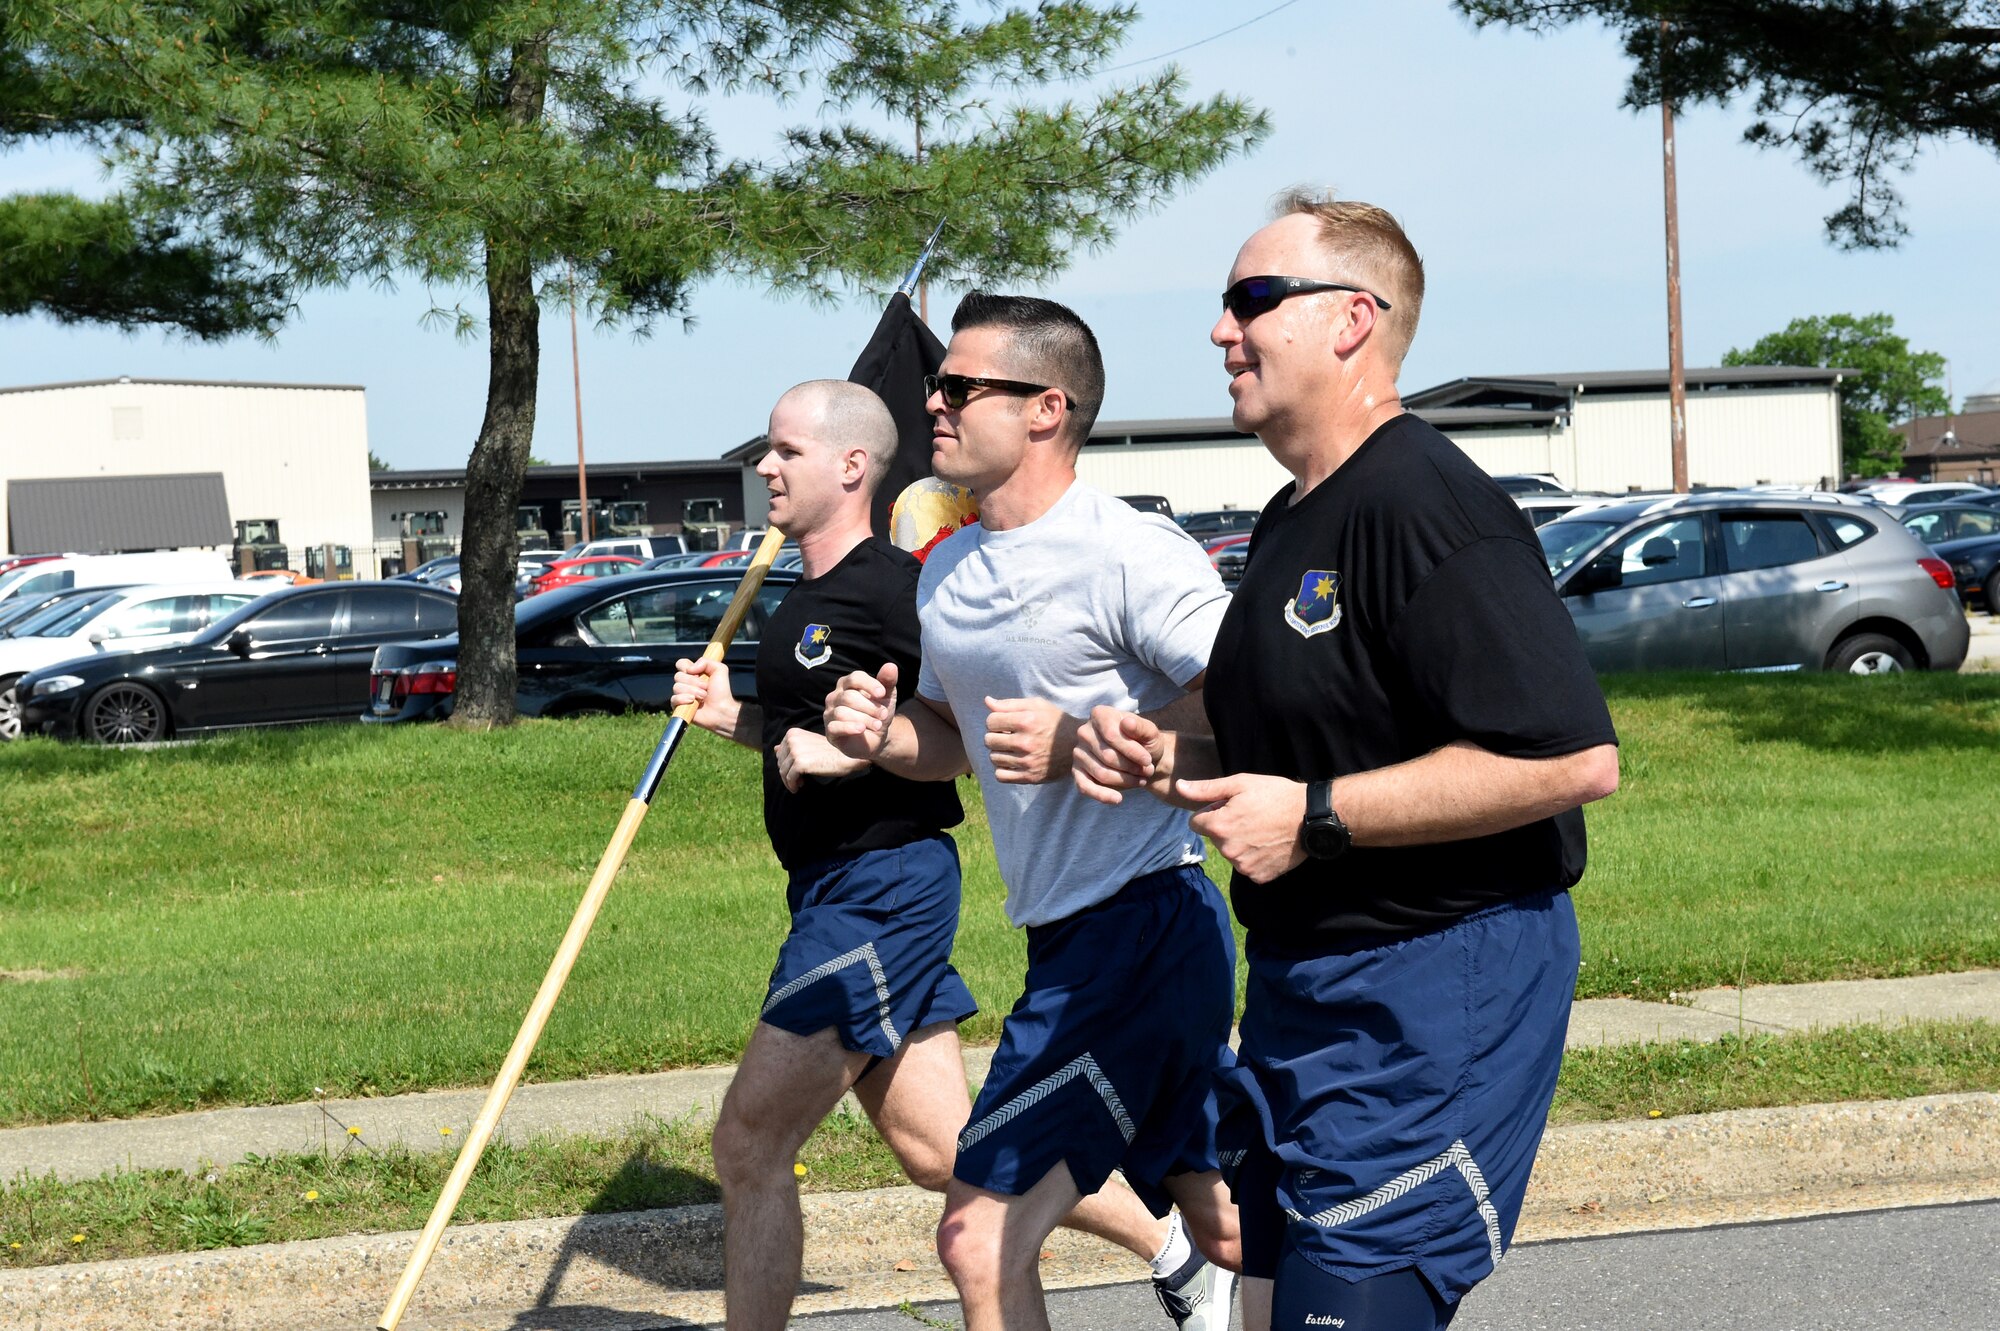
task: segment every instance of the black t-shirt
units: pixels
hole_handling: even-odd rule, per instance
[[[1617,741],[1608,711],[1552,582],[1532,528],[1517,505],[1449,440],[1412,414],[1385,423],[1336,472],[1291,506],[1289,485],[1267,505],[1253,533],[1244,575],[1220,629],[1203,690],[1224,769],[1312,781],[1366,772],[1416,758],[1458,739],[1510,757],[1546,758]],[[1417,847],[1356,849],[1334,861],[1309,861],[1261,887],[1237,874],[1231,892],[1237,916],[1261,946],[1300,954],[1351,948],[1366,935],[1406,935],[1430,930],[1509,897],[1574,885],[1585,868],[1583,813],[1572,811],[1493,836]]]
[[[896,662],[905,694],[914,687],[921,659],[915,595],[921,564],[879,536],[862,541],[825,575],[796,583],[767,623],[758,647],[756,678],[763,719],[765,825],[780,862],[789,870],[838,855],[899,846],[959,824],[963,815],[953,782],[913,782],[872,767],[845,778],[809,779],[798,793],[787,792],[778,772],[774,748],[793,727],[824,734],[824,699],[842,675],[856,669],[874,673],[886,662]]]

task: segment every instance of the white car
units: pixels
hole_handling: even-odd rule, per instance
[[[267,579],[250,582],[223,581],[114,588],[97,595],[84,594],[53,606],[15,625],[0,640],[0,741],[10,741],[20,736],[21,714],[15,684],[24,674],[59,662],[101,653],[171,645],[186,641],[218,619],[281,585]]]
[[[1881,504],[1908,506],[1952,501],[1974,496],[1983,496],[1991,493],[1992,487],[1966,482],[1919,482],[1900,481],[1882,483],[1865,487],[1857,492]]]
[[[105,587],[163,583],[225,580],[232,574],[224,554],[211,550],[177,550],[63,557],[23,565],[0,575],[0,601],[80,587]]]

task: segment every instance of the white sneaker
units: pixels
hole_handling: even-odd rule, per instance
[[[1209,1262],[1197,1251],[1190,1256],[1188,1262],[1170,1276],[1153,1278],[1154,1291],[1162,1308],[1182,1331],[1227,1331],[1231,1324],[1235,1274]]]

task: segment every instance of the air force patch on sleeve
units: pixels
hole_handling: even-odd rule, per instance
[[[1341,623],[1342,611],[1338,601],[1340,573],[1327,570],[1309,570],[1303,575],[1297,595],[1285,604],[1284,612],[1285,622],[1302,637],[1309,638],[1333,629]]]
[[[831,657],[831,632],[828,626],[820,624],[808,624],[794,648],[795,657],[801,664],[809,669],[826,663]]]

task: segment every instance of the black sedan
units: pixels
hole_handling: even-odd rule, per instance
[[[515,606],[518,679],[516,709],[523,716],[552,717],[669,708],[676,660],[700,656],[742,580],[740,568],[659,570],[588,580],[533,597]],[[384,645],[376,650],[366,722],[389,723],[448,717],[454,709],[459,641],[456,635],[430,641]],[[754,660],[762,628],[799,575],[773,569],[725,657],[737,698],[754,702]]]
[[[1913,506],[1901,510],[1899,522],[1927,545],[1935,547],[1950,541],[2000,535],[2000,510],[1971,503],[1953,502]]]
[[[1933,547],[1933,553],[1950,566],[1961,599],[1969,606],[1983,604],[1990,614],[2000,615],[2000,535],[1953,540]]]
[[[219,621],[193,640],[176,646],[71,660],[25,675],[18,684],[24,736],[79,737],[107,744],[141,743],[217,729],[329,719],[351,719],[367,704],[370,665],[378,645],[419,637],[437,637],[456,631],[457,599],[447,592],[404,581],[304,585],[272,592]]]

